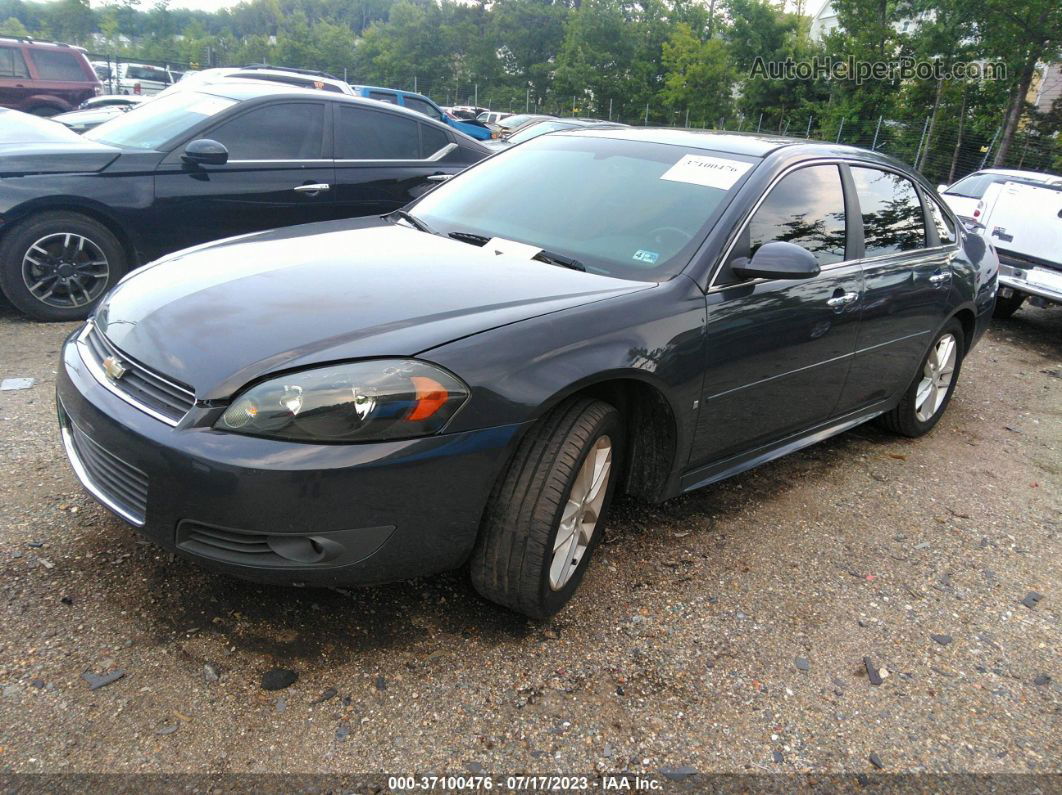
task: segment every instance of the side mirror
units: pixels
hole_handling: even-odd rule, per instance
[[[810,252],[797,244],[781,241],[775,241],[762,244],[750,260],[731,266],[735,275],[742,279],[762,278],[767,279],[804,279],[814,277],[820,273],[820,267],[814,255]]]
[[[227,148],[219,142],[209,139],[197,139],[188,143],[185,148],[182,157],[185,162],[200,165],[221,165],[227,162],[229,155]]]
[[[948,186],[944,184],[941,184],[937,186],[937,192],[941,194],[943,194],[946,190]]]

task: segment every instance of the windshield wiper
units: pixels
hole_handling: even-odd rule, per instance
[[[586,272],[586,266],[577,259],[561,254],[543,249],[542,248],[532,259],[549,264],[563,267],[583,272]]]
[[[579,271],[586,272],[586,267],[580,261],[569,256],[543,249],[535,254],[532,259],[543,263],[560,266]],[[482,247],[492,239],[488,236],[464,231],[455,231],[448,234],[450,238]]]
[[[491,239],[487,236],[469,232],[455,231],[448,234],[450,238],[482,247]]]
[[[387,217],[396,217],[407,222],[419,231],[431,234],[437,234],[431,227],[410,213],[403,209],[398,209],[389,214]]]

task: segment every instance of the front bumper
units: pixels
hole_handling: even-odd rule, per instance
[[[397,442],[333,445],[313,445],[254,438],[217,431],[199,422],[206,411],[196,408],[176,428],[159,421],[114,395],[89,371],[72,336],[64,343],[57,383],[57,400],[64,443],[77,475],[99,501],[162,546],[212,568],[250,579],[274,583],[337,586],[395,581],[460,567],[471,551],[487,498],[519,435],[519,424]]]
[[[1047,300],[1062,303],[1062,271],[1011,258],[1000,252],[999,282],[1002,287],[1006,287],[1028,295],[1036,296]]]

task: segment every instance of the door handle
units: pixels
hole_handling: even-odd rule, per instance
[[[938,287],[942,285],[951,279],[951,272],[940,272],[929,277],[929,282],[935,286]]]
[[[836,295],[826,301],[827,305],[834,308],[841,308],[851,304],[858,300],[859,294],[855,292],[847,292],[841,295]]]
[[[308,184],[296,186],[292,189],[296,192],[314,195],[320,192],[330,190],[331,185],[326,183],[318,183],[314,184]]]
[[[433,174],[426,177],[427,181],[438,182],[443,182],[448,180],[453,176],[450,174]]]

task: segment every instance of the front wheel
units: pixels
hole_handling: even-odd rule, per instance
[[[909,437],[921,436],[933,428],[948,406],[956,385],[965,351],[965,335],[961,324],[953,318],[938,334],[924,358],[920,369],[897,406],[881,416],[882,423],[891,431]]]
[[[0,288],[11,303],[26,314],[41,321],[70,321],[86,318],[103,295],[126,271],[125,251],[114,235],[97,221],[74,212],[47,212],[27,219],[8,231],[0,241]]]
[[[574,398],[560,405],[538,423],[521,442],[509,466],[492,493],[470,564],[472,583],[484,597],[533,618],[545,618],[559,611],[570,600],[586,570],[593,551],[602,536],[603,526],[618,475],[625,442],[624,427],[618,412],[611,404],[588,398]]]

